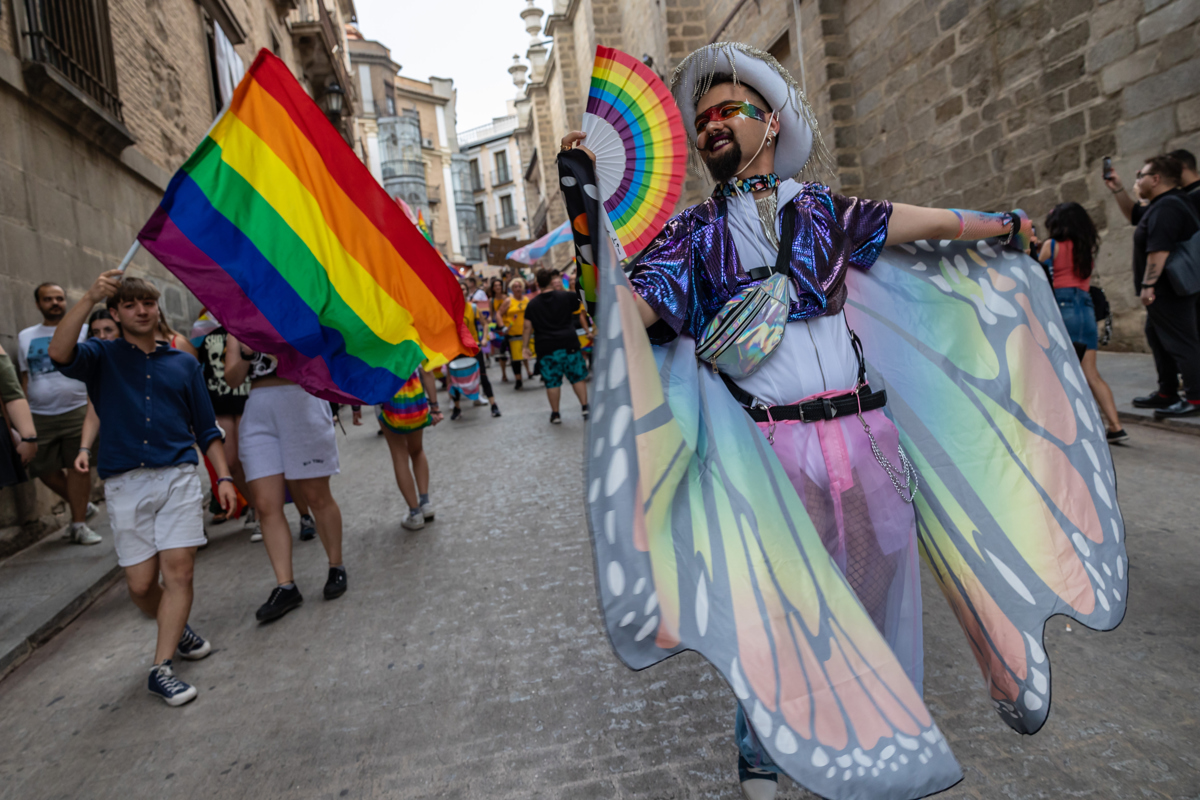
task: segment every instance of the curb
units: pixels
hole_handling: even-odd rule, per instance
[[[118,581],[123,571],[117,564],[96,567],[89,576],[86,587],[71,598],[64,598],[61,594],[49,598],[26,614],[24,618],[34,620],[34,631],[22,639],[0,643],[0,682],[32,654],[35,650],[49,641],[85,610],[103,593]],[[37,623],[39,617],[44,619]]]
[[[1149,427],[1176,433],[1195,436],[1200,436],[1200,425],[1192,423],[1165,421],[1158,420],[1151,415],[1145,415],[1127,411],[1119,410],[1118,417],[1121,421],[1145,427]]]

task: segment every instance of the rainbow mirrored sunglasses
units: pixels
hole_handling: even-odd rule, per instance
[[[699,113],[695,120],[695,127],[697,135],[702,133],[710,121],[727,121],[739,116],[766,122],[768,113],[748,102],[740,101],[729,101],[711,107]]]

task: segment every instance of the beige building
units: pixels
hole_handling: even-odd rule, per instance
[[[352,25],[348,29],[351,68],[358,88],[355,114],[361,155],[373,174],[392,196],[404,200],[414,212],[421,211],[439,250],[452,262],[463,263],[469,259],[469,244],[460,234],[460,223],[453,190],[452,166],[458,150],[455,128],[457,94],[451,79],[432,77],[426,83],[399,75],[402,66],[391,60],[390,49],[378,42],[365,39]]]
[[[545,202],[550,229],[566,217],[555,186],[558,139],[581,120],[596,44],[616,47],[645,60],[664,78],[690,51],[712,41],[743,41],[772,52],[804,86],[837,166],[829,182],[844,193],[927,205],[1001,210],[1023,207],[1039,224],[1056,202],[1077,201],[1088,209],[1104,237],[1097,271],[1117,315],[1114,347],[1143,349],[1142,314],[1129,280],[1132,231],[1110,199],[1100,177],[1102,158],[1109,155],[1128,186],[1143,157],[1182,146],[1200,154],[1200,3],[1195,0],[897,0],[553,0],[553,11],[541,25],[542,12],[529,1],[521,16],[533,38],[526,54],[531,79],[518,109],[521,147],[538,161],[526,193],[531,210]],[[703,199],[709,188],[692,177],[686,187],[684,205]]]
[[[327,110],[343,99],[354,100],[342,25],[354,17],[353,0],[71,0],[37,3],[21,0],[0,0],[0,345],[15,354],[18,330],[41,321],[32,298],[34,286],[47,279],[62,284],[71,300],[80,298],[100,271],[117,265],[161,198],[171,176],[200,141],[260,48],[274,51]],[[198,309],[195,299],[143,250],[129,269],[161,286],[166,313],[174,326],[188,331]],[[0,491],[0,527],[33,520],[46,511],[27,483],[20,492]],[[350,140],[354,128],[347,110],[331,117]]]
[[[492,238],[525,240],[532,237],[526,202],[523,164],[516,136],[518,120],[515,114],[495,119],[490,123],[459,133],[460,150],[466,157],[474,214],[474,248],[467,261],[488,261],[488,242]]]

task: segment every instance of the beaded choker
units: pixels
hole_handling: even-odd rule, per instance
[[[775,189],[781,180],[777,174],[772,173],[765,175],[758,175],[743,179],[734,178],[730,181],[719,185],[714,189],[713,196],[730,197],[736,192],[747,193]]]

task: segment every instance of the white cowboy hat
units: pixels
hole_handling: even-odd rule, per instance
[[[816,145],[819,157],[823,149],[812,113],[795,80],[771,55],[746,44],[731,42],[720,42],[707,45],[695,51],[679,64],[672,76],[672,92],[685,122],[694,120],[697,113],[697,102],[709,88],[714,74],[725,73],[732,75],[735,81],[753,87],[770,105],[780,121],[780,128],[775,147],[775,172],[784,178],[798,175],[809,159]],[[695,154],[696,131],[691,124],[684,124]]]

